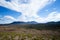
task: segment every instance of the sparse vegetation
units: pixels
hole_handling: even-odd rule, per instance
[[[41,30],[31,29],[19,28],[21,29],[17,29],[13,31],[8,31],[10,30],[5,31],[5,30],[1,32],[0,33],[0,40],[60,40],[60,32],[56,31],[48,30]]]
[[[37,34],[38,35],[33,34],[29,34],[23,33],[25,34],[21,33],[23,34],[12,32],[0,32],[0,40],[60,40],[60,35],[58,35],[46,34],[39,35]]]
[[[28,25],[30,24],[26,25],[28,24],[20,25],[16,24],[18,25],[4,25],[0,26],[0,40],[60,40],[60,23],[55,24],[57,23],[55,23],[51,24],[53,23],[50,23],[46,24],[34,24]]]

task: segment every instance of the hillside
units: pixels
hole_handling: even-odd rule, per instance
[[[14,22],[10,24],[0,24],[0,26],[5,27],[15,27],[20,28],[18,27],[23,28],[27,28],[32,29],[45,30],[60,30],[60,21],[58,22],[54,22],[42,23],[30,22]]]
[[[0,24],[0,40],[60,40],[60,22],[53,22],[45,23],[31,24],[27,24],[23,23],[25,24],[19,24],[22,22],[18,22],[18,23],[16,21],[15,23],[11,24],[13,23],[9,24]],[[17,24],[15,24],[16,22]]]

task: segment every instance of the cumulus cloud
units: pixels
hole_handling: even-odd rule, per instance
[[[11,16],[7,15],[1,18],[0,19],[0,24],[6,24],[10,23],[14,21],[16,21],[16,19]]]
[[[54,11],[50,13],[49,14],[46,18],[39,18],[41,17],[37,18],[34,17],[26,19],[23,17],[22,16],[21,20],[27,22],[28,20],[31,21],[35,20],[34,21],[41,23],[46,23],[47,22],[56,21],[54,22],[60,21],[60,12]],[[2,18],[0,18],[0,22],[1,24],[10,23],[14,21],[19,21],[19,20],[14,18],[14,17],[7,15]],[[36,19],[37,19],[37,20],[36,21]],[[33,19],[33,20],[32,20],[32,19]]]
[[[7,15],[5,16],[4,17],[4,18],[11,19],[11,20],[15,20],[16,22],[16,19],[14,17]]]
[[[55,12],[51,12],[47,17],[46,19],[45,17],[45,21],[48,22],[53,21],[57,22],[55,21],[60,21],[60,12],[54,11]]]
[[[4,0],[0,0],[0,6],[3,6],[12,10],[14,10],[22,13],[23,14],[16,19],[19,21],[30,21],[43,22],[43,20],[44,22],[44,18],[41,18],[41,17],[37,15],[37,12],[43,8],[47,5],[48,5],[56,1],[57,0],[28,0],[27,3],[20,2],[23,0],[12,0],[9,2],[8,2]],[[48,18],[45,19],[46,21]],[[28,1],[29,1],[29,2],[28,3]],[[48,15],[48,17],[49,17],[49,16]],[[10,18],[11,18],[11,17],[10,16]]]

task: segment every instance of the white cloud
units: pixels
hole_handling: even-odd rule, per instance
[[[22,15],[17,18],[19,21],[33,21],[40,22],[44,22],[44,18],[41,18],[41,17],[37,15],[38,10],[40,10],[45,7],[45,6],[50,4],[56,1],[57,0],[29,0],[30,2],[26,4],[18,2],[23,0],[11,0],[11,2],[7,2],[4,0],[0,0],[0,6],[3,6],[12,10],[19,11],[17,12],[22,12]],[[48,19],[48,18],[47,17],[47,19]]]
[[[10,23],[14,21],[16,21],[16,19],[11,16],[7,15],[1,18],[0,19],[0,24],[5,24]]]
[[[55,2],[53,0],[50,1],[50,0],[32,0],[32,3],[31,4],[24,5],[23,7],[21,7],[22,8],[22,15],[18,17],[18,18],[20,21],[36,21],[36,22],[40,22],[43,21],[41,17],[37,15],[38,10],[40,10],[45,7],[45,6],[53,2]],[[23,17],[24,17],[24,18]],[[23,18],[23,19],[22,18]],[[21,19],[22,19],[22,20]]]
[[[30,21],[34,21],[38,22],[43,23],[54,21],[57,22],[55,21],[60,21],[60,12],[54,11],[52,12],[45,18],[42,18],[38,17],[40,18],[30,17],[32,18],[28,17],[28,19],[25,19],[22,15],[21,18],[22,16],[21,20],[19,18],[19,20],[14,18],[14,17],[7,15],[2,18],[0,18],[0,24],[3,23],[1,24],[10,23],[14,21],[20,21],[18,20],[23,21],[27,22],[29,20]],[[26,17],[26,16],[25,15],[25,17]]]
[[[45,22],[56,21],[54,22],[59,21],[60,21],[60,12],[54,11],[55,12],[51,12],[47,17],[46,19],[45,17]]]
[[[16,21],[16,19],[14,17],[7,15],[3,17],[9,19]]]

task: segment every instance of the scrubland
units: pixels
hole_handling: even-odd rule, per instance
[[[26,28],[14,27],[0,27],[0,40],[60,40],[60,31],[56,30],[44,30],[46,29],[42,30],[33,29],[31,28],[32,29]]]

